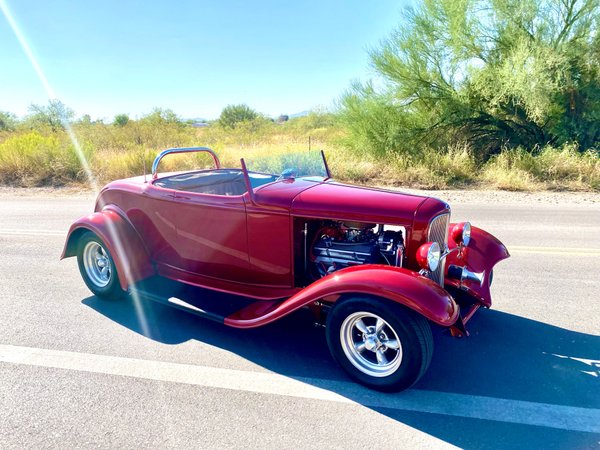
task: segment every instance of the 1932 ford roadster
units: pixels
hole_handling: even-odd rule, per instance
[[[208,148],[165,149],[154,161],[151,180],[143,176],[112,182],[100,191],[93,214],[76,220],[69,231],[62,258],[77,256],[80,272],[89,289],[99,297],[119,297],[124,293],[165,303],[232,327],[248,328],[266,325],[302,307],[309,307],[326,329],[327,343],[334,358],[355,380],[378,390],[395,391],[409,388],[424,374],[431,360],[433,348],[431,324],[448,328],[453,335],[466,335],[465,325],[480,306],[491,307],[490,287],[494,265],[509,255],[504,245],[488,233],[467,223],[450,223],[450,206],[435,198],[343,184],[332,180],[323,152],[318,154],[319,164],[308,170],[283,164],[281,173],[273,174],[250,169],[242,158],[240,169],[222,168],[216,154]],[[171,153],[203,152],[212,155],[213,169],[157,174],[160,160]],[[213,298],[197,286],[236,295]]]

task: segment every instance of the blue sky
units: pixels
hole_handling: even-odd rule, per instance
[[[127,113],[134,117],[147,113],[154,107],[170,108],[184,118],[200,117],[215,118],[226,104],[244,103],[267,115],[290,114],[318,107],[330,107],[353,79],[370,77],[367,50],[378,45],[400,22],[407,1],[380,0],[371,2],[357,1],[181,1],[173,2],[109,0],[96,1],[58,0],[54,1],[0,0],[9,9],[58,98],[75,110],[78,115],[89,114],[94,118],[112,119],[115,114]],[[23,116],[31,103],[45,104],[48,96],[4,16],[0,12],[0,109]]]

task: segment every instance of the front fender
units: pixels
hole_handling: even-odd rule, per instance
[[[445,284],[462,290],[468,293],[486,307],[491,307],[490,281],[489,277],[494,266],[500,261],[508,258],[510,255],[503,243],[489,233],[479,228],[472,226],[471,231],[471,239],[468,246],[461,251],[454,251],[447,256],[446,263],[446,272],[450,265],[454,265],[462,267],[466,265],[469,270],[475,272],[484,272],[484,278],[481,286],[477,283],[469,280],[461,281],[445,277]],[[455,242],[449,239],[448,246],[450,251],[457,247]],[[449,229],[450,231],[455,224],[451,223]]]
[[[364,294],[384,298],[401,304],[417,312],[433,322],[446,327],[453,325],[458,318],[459,308],[448,292],[429,279],[407,269],[381,265],[362,265],[343,269],[318,280],[286,300],[272,308],[265,304],[261,311],[261,301],[233,314],[225,319],[225,325],[241,328],[257,327],[271,322],[315,301],[331,296],[349,294]]]
[[[121,288],[126,291],[130,285],[154,274],[154,269],[147,251],[141,239],[131,224],[115,210],[106,208],[102,211],[94,213],[79,219],[70,226],[61,259],[77,255],[77,243],[82,234],[88,230],[93,232],[104,242],[113,258],[119,278]]]

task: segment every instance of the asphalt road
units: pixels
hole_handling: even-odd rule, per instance
[[[352,383],[328,356],[323,330],[315,327],[304,311],[260,330],[236,331],[157,304],[103,301],[91,295],[81,280],[75,260],[58,261],[67,228],[74,219],[92,211],[93,198],[0,192],[0,448],[9,448],[357,448],[399,448],[456,446],[470,448],[600,448],[600,204],[538,204],[517,199],[502,203],[479,201],[453,204],[453,219],[467,219],[502,239],[513,256],[496,267],[493,289],[494,309],[479,312],[469,324],[471,338],[456,339],[436,330],[434,358],[428,372],[413,390],[397,394],[377,394]]]

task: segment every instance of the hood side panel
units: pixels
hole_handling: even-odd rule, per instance
[[[289,212],[295,197],[306,190],[319,185],[320,181],[300,178],[296,179],[283,180],[268,184],[260,187],[254,191],[254,199],[257,204],[264,207],[285,210]]]
[[[394,224],[408,226],[412,224],[415,212],[427,197],[425,197],[378,189],[329,182],[320,184],[297,195],[292,204],[292,214],[296,216],[347,220],[365,222]]]

